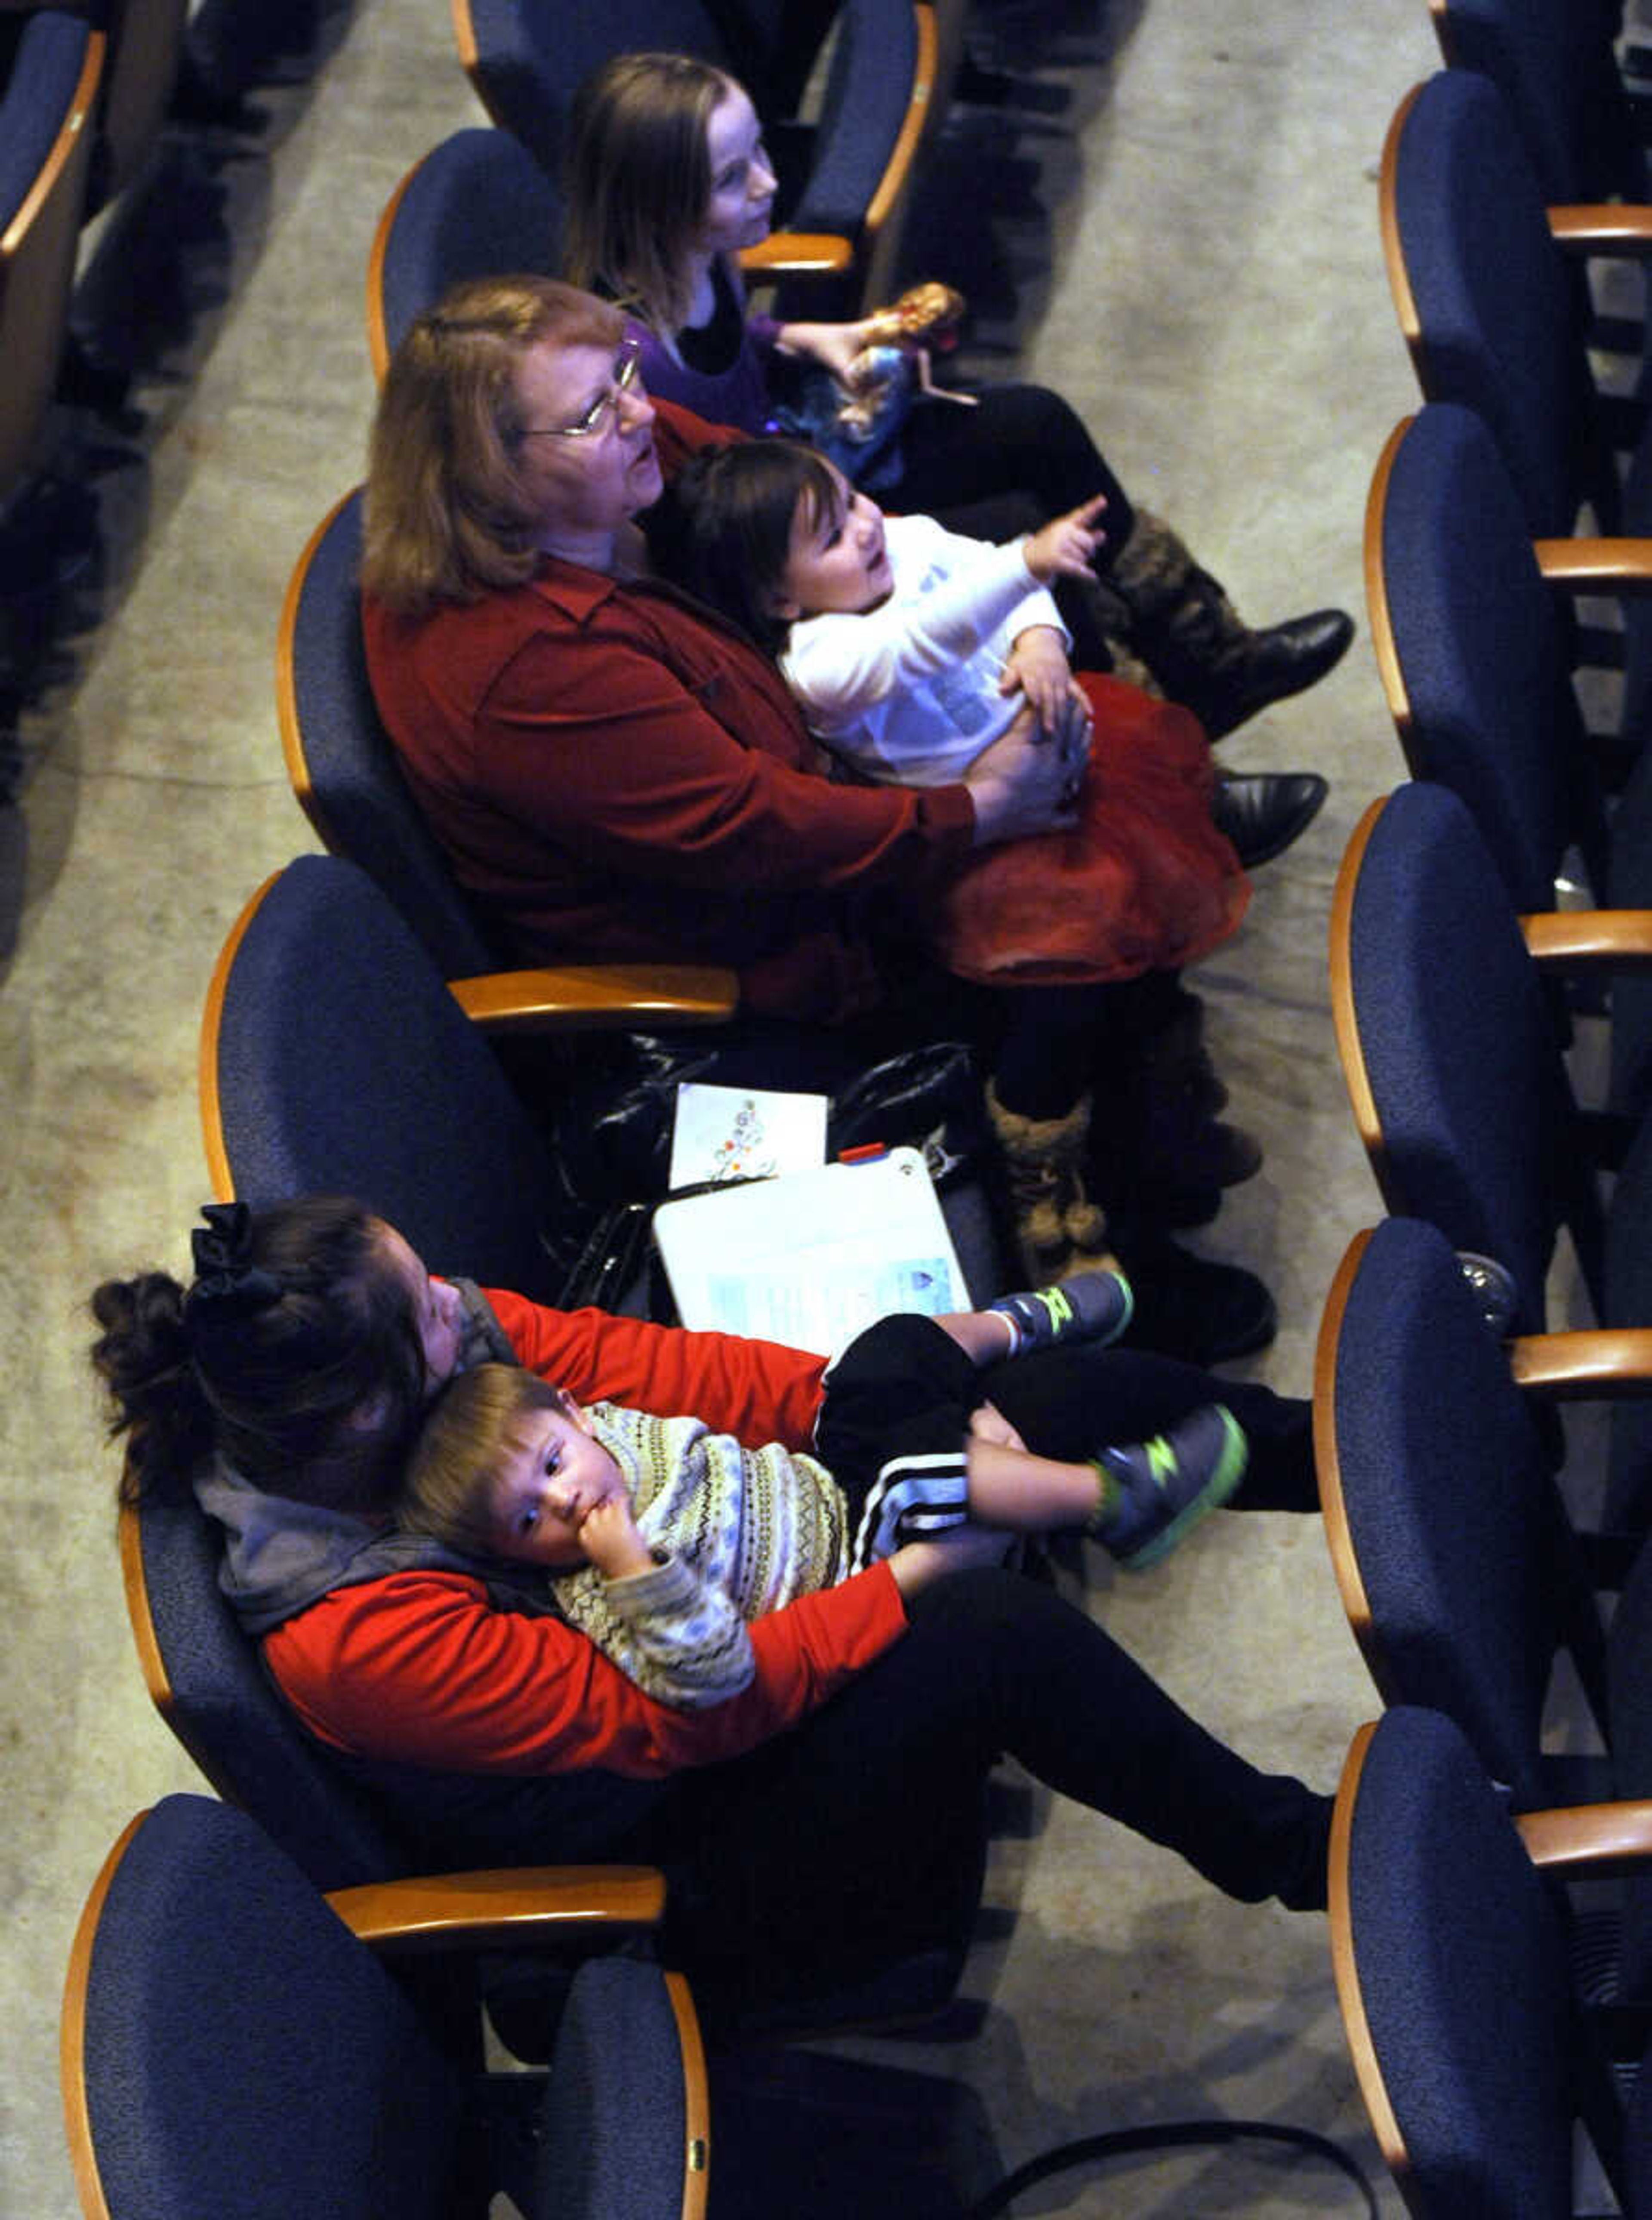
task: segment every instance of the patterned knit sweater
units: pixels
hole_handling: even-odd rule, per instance
[[[678,1708],[693,1711],[722,1702],[748,1686],[754,1670],[746,1621],[780,1609],[802,1594],[837,1585],[849,1571],[845,1498],[828,1472],[812,1458],[773,1444],[752,1451],[689,1415],[665,1419],[601,1402],[588,1408],[596,1439],[614,1456],[629,1488],[638,1529],[659,1561],[647,1572],[610,1581],[589,1565],[557,1577],[552,1584],[558,1608],[647,1694]]]

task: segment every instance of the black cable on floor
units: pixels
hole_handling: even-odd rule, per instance
[[[991,2220],[1028,2188],[1054,2174],[1094,2160],[1163,2148],[1224,2145],[1244,2140],[1274,2142],[1306,2151],[1326,2161],[1357,2185],[1371,2220],[1379,2220],[1379,2211],[1372,2185],[1357,2162],[1332,2141],[1309,2130],[1266,2122],[1214,2118],[1168,2123],[1102,2132],[1064,2143],[1032,2159],[1003,2179],[966,2211],[963,2220]]]

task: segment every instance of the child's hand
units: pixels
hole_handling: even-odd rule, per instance
[[[616,1579],[651,1569],[655,1561],[634,1523],[629,1501],[617,1495],[595,1505],[578,1528],[578,1541],[587,1557],[606,1578]]]
[[[998,685],[1001,693],[1023,692],[1037,719],[1041,733],[1047,738],[1059,738],[1068,731],[1075,708],[1088,724],[1088,704],[1073,679],[1060,633],[1047,626],[1033,626],[1019,634],[1013,641]]]
[[[863,352],[871,338],[871,319],[863,319],[850,322],[829,323],[787,322],[782,326],[776,340],[780,352],[789,355],[806,354],[820,363],[846,387],[853,388],[852,369],[857,357]]]
[[[1027,1447],[1018,1431],[990,1401],[984,1401],[970,1414],[969,1432],[972,1438],[1024,1453]]]
[[[1098,496],[1055,519],[1025,540],[1022,552],[1028,571],[1041,583],[1047,584],[1057,576],[1085,577],[1092,575],[1092,558],[1105,537],[1096,521],[1107,506],[1106,496]]]

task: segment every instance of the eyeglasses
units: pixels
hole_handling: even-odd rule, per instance
[[[611,381],[579,418],[567,425],[548,427],[530,427],[519,435],[523,438],[540,436],[582,439],[595,437],[605,431],[616,415],[621,397],[639,391],[639,341],[629,337],[622,341],[614,357]]]

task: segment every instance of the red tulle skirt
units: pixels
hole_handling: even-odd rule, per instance
[[[1234,932],[1249,905],[1250,884],[1231,846],[1209,816],[1214,775],[1208,741],[1193,714],[1109,677],[1080,674],[1094,716],[1093,745],[1079,800],[1079,823],[1070,831],[1038,835],[988,848],[969,861],[942,898],[932,932],[934,951],[948,970],[986,985],[1074,984],[1116,980],[1184,965],[1211,952]]]

